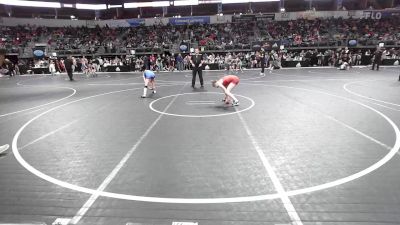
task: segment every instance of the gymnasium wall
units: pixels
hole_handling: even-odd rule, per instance
[[[233,18],[238,18],[241,16],[225,15],[213,15],[211,16],[192,17],[172,18],[158,18],[136,19],[112,20],[104,20],[100,21],[92,20],[74,20],[52,19],[15,18],[9,17],[0,17],[0,25],[5,26],[31,25],[51,27],[61,27],[70,26],[74,27],[83,26],[94,27],[98,25],[102,27],[107,25],[110,27],[133,27],[142,25],[149,26],[161,24],[165,25],[169,23],[181,24],[194,23],[209,23],[213,24],[220,23],[231,23]],[[268,13],[265,18],[260,14],[254,15],[254,18],[273,19],[278,21],[291,20],[295,20],[301,18],[313,19],[318,18],[359,18],[378,19],[400,15],[400,10],[392,9],[390,10],[380,10],[336,11],[308,11],[298,12]],[[242,15],[246,17],[250,15]]]

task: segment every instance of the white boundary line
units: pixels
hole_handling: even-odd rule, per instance
[[[137,141],[124,157],[121,160],[117,165],[96,190],[100,192],[104,191],[107,187],[117,175],[119,171],[123,168],[128,160],[136,150],[137,148],[142,142],[145,139],[160,120],[164,114],[160,114],[154,121],[150,126]],[[100,195],[98,194],[92,194],[88,200],[85,203],[79,210],[69,223],[73,224],[77,224],[87,212],[97,199]],[[178,95],[176,95],[165,108],[164,111],[167,111],[172,105],[178,97]],[[182,89],[185,87],[184,85]]]
[[[20,150],[22,150],[27,147],[35,143],[48,137],[49,136],[50,136],[59,131],[64,129],[77,122],[79,120],[75,120],[71,122],[56,129],[48,133],[47,133],[36,139],[21,147]]]
[[[86,85],[93,86],[121,86],[138,85],[144,85],[144,83],[143,82],[139,82],[137,83],[114,83],[116,84],[110,83],[92,83]],[[159,80],[155,81],[159,84],[180,84],[185,85],[183,84],[187,84],[190,82],[183,82],[185,81],[179,82],[169,82],[161,80]]]
[[[215,103],[215,101],[211,101],[199,100],[193,100],[191,101],[186,101],[189,103]]]
[[[240,112],[238,115],[246,131],[246,132],[250,139],[253,146],[261,160],[263,164],[265,169],[269,176],[284,206],[291,220],[293,225],[303,225],[299,216],[294,206],[289,198],[286,194],[286,192],[277,175],[274,171],[274,169],[268,160],[251,131],[249,127]]]
[[[8,150],[10,146],[7,144],[0,146],[0,154],[2,154],[7,150]]]
[[[23,82],[27,82],[33,80],[37,80],[45,78],[45,76],[41,76],[39,77],[35,77],[20,81],[15,84],[18,86],[28,86],[21,83]]]
[[[213,105],[217,103],[214,101],[188,101],[186,102],[185,103],[185,104],[190,105]]]
[[[373,142],[381,146],[387,150],[391,150],[393,148],[374,138],[355,128],[339,120],[334,117],[324,113],[320,111],[310,107],[308,107],[309,109],[310,110],[315,112],[330,120],[339,124],[348,129]],[[298,103],[296,104],[302,104],[300,103],[296,102]],[[396,153],[399,154],[399,152]]]
[[[328,75],[336,75],[347,76],[357,74],[361,74],[360,71],[355,71],[351,69],[349,70],[337,70],[336,73],[332,73],[316,71],[310,71],[312,70],[307,71],[308,73],[313,74],[318,74],[323,76]],[[332,72],[334,72],[333,70]]]
[[[397,154],[400,148],[400,133],[399,129],[393,121],[381,112],[369,106],[355,100],[317,90],[315,90],[285,86],[272,85],[254,84],[252,85],[259,85],[275,87],[284,87],[294,89],[310,91],[325,94],[331,96],[337,97],[357,104],[369,109],[373,111],[385,119],[391,125],[395,132],[396,137],[396,141],[394,147],[390,147],[385,144],[381,142],[346,124],[327,115],[325,116],[357,133],[366,138],[380,145],[386,149],[389,148],[390,152],[377,162],[369,167],[363,170],[351,175],[344,178],[339,179],[335,181],[312,187],[296,190],[285,192],[290,196],[308,193],[329,188],[352,181],[368,174],[372,172],[382,166],[386,163]]]
[[[12,144],[12,150],[17,161],[30,172],[44,180],[59,186],[80,192],[91,194],[97,194],[101,196],[119,199],[148,202],[167,203],[203,204],[224,203],[234,203],[267,200],[280,198],[279,193],[251,196],[238,197],[216,198],[170,198],[152,197],[132,195],[107,192],[101,192],[94,189],[83,187],[59,180],[43,173],[32,166],[20,155],[17,143],[22,131],[30,124],[37,119],[46,114],[69,104],[93,98],[110,94],[118,93],[135,89],[126,89],[124,90],[114,91],[95,95],[76,100],[50,109],[36,116],[22,126],[14,136]],[[350,102],[359,105],[376,113],[387,121],[392,127],[395,133],[396,139],[393,148],[382,158],[367,168],[349,176],[336,180],[315,186],[286,192],[286,196],[292,196],[314,192],[330,188],[349,182],[353,181],[375,171],[389,161],[396,155],[400,148],[400,132],[398,127],[391,119],[381,112],[374,108],[356,100],[322,91],[294,87],[262,84],[246,84],[249,85],[257,85],[271,87],[285,88],[305,91],[308,92],[323,94]]]
[[[326,118],[335,122],[358,134],[371,141],[376,143],[377,144],[381,146],[387,150],[391,150],[393,148],[389,146],[372,137],[357,129],[331,116],[326,114],[312,109],[312,110],[317,112],[322,115]]]
[[[118,83],[114,84],[110,83],[92,83],[86,85],[93,86],[119,86],[134,85],[144,85],[144,83],[142,82],[140,83],[124,83],[126,84]]]
[[[366,99],[374,101],[391,105],[396,106],[400,106],[400,104],[398,104],[390,102],[377,99],[365,96],[358,93],[352,91],[348,89],[348,86],[357,83],[359,83],[371,81],[387,81],[385,80],[369,80],[365,81],[359,81],[347,83],[343,85],[343,89],[347,92],[353,95]]]
[[[142,78],[142,76],[134,76],[132,77],[125,78],[110,80],[98,80],[100,81],[93,83],[89,83],[92,84],[100,84],[108,82],[122,81],[129,80],[133,79]],[[92,80],[95,81],[97,80]]]
[[[333,79],[328,78],[326,79],[320,78],[322,79],[297,79],[289,80],[291,79],[271,80],[253,81],[248,81],[253,83],[274,82],[303,82],[320,81],[343,81],[356,80],[360,80],[355,78],[351,79],[352,78],[347,79],[343,78],[344,79],[337,78],[339,79],[331,78]]]
[[[397,109],[387,106],[377,103],[373,102],[374,101],[369,101],[370,104],[372,104],[383,107],[383,108],[390,109],[391,110],[400,112],[400,109]]]
[[[10,116],[8,119],[0,121],[0,125],[1,124],[8,122],[9,122],[14,119],[17,118],[27,115],[37,112],[43,109],[44,108],[39,108],[37,109],[25,112],[10,118]]]
[[[28,111],[34,109],[40,108],[44,106],[50,105],[51,104],[56,103],[69,98],[76,94],[77,91],[73,88],[67,87],[52,87],[55,88],[59,88],[68,89],[73,91],[73,93],[67,96],[57,100],[47,103],[33,107],[17,111],[4,114],[0,115],[0,118],[3,117],[15,114],[22,112]]]
[[[199,103],[201,102],[193,103],[186,102],[187,105],[214,105],[217,103],[213,102],[207,102]]]
[[[235,114],[249,110],[255,106],[255,104],[254,100],[248,97],[236,94],[234,95],[241,97],[250,101],[251,102],[250,106],[244,109],[238,111],[227,113],[216,114],[208,115],[201,115],[177,114],[169,113],[158,110],[153,107],[154,103],[155,103],[163,99],[172,97],[176,96],[187,95],[206,94],[214,94],[223,95],[223,93],[215,92],[199,92],[195,93],[188,93],[176,94],[162,97],[153,101],[149,104],[150,109],[155,112],[166,115],[170,116],[181,117],[193,118],[197,118],[214,117],[231,115]]]
[[[316,77],[312,75],[304,75],[288,74],[283,74],[270,71],[269,73],[270,75],[281,76],[297,77],[304,77],[302,78],[309,77]]]

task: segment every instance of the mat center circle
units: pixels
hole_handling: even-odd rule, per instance
[[[225,116],[235,114],[246,111],[252,108],[255,104],[254,100],[248,97],[240,95],[234,94],[239,101],[241,105],[233,107],[231,104],[226,104],[223,100],[225,95],[223,93],[215,92],[198,92],[196,93],[188,93],[176,94],[163,97],[155,100],[150,103],[149,106],[152,111],[162,114],[170,116],[183,117],[208,117]],[[173,104],[168,107],[172,100]]]

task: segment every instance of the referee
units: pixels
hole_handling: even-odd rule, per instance
[[[195,50],[195,54],[193,54],[190,61],[192,65],[192,88],[195,88],[196,76],[197,73],[199,76],[201,87],[201,88],[205,87],[203,86],[202,67],[204,62],[203,59],[203,55],[199,53],[199,49],[197,47]]]
[[[74,81],[73,76],[73,61],[71,56],[68,56],[64,63],[65,63],[65,66],[67,73],[68,76],[70,81]]]
[[[379,71],[379,67],[381,63],[382,57],[382,52],[380,47],[378,47],[374,54],[374,59],[372,67],[371,71],[372,70],[376,69],[375,68],[375,64],[377,68],[377,71]]]

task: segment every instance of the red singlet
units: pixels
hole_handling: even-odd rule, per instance
[[[231,83],[235,84],[236,85],[238,84],[240,79],[237,76],[233,75],[226,75],[228,76],[224,76],[223,79],[222,77],[223,81],[222,83],[224,87],[226,87]]]

